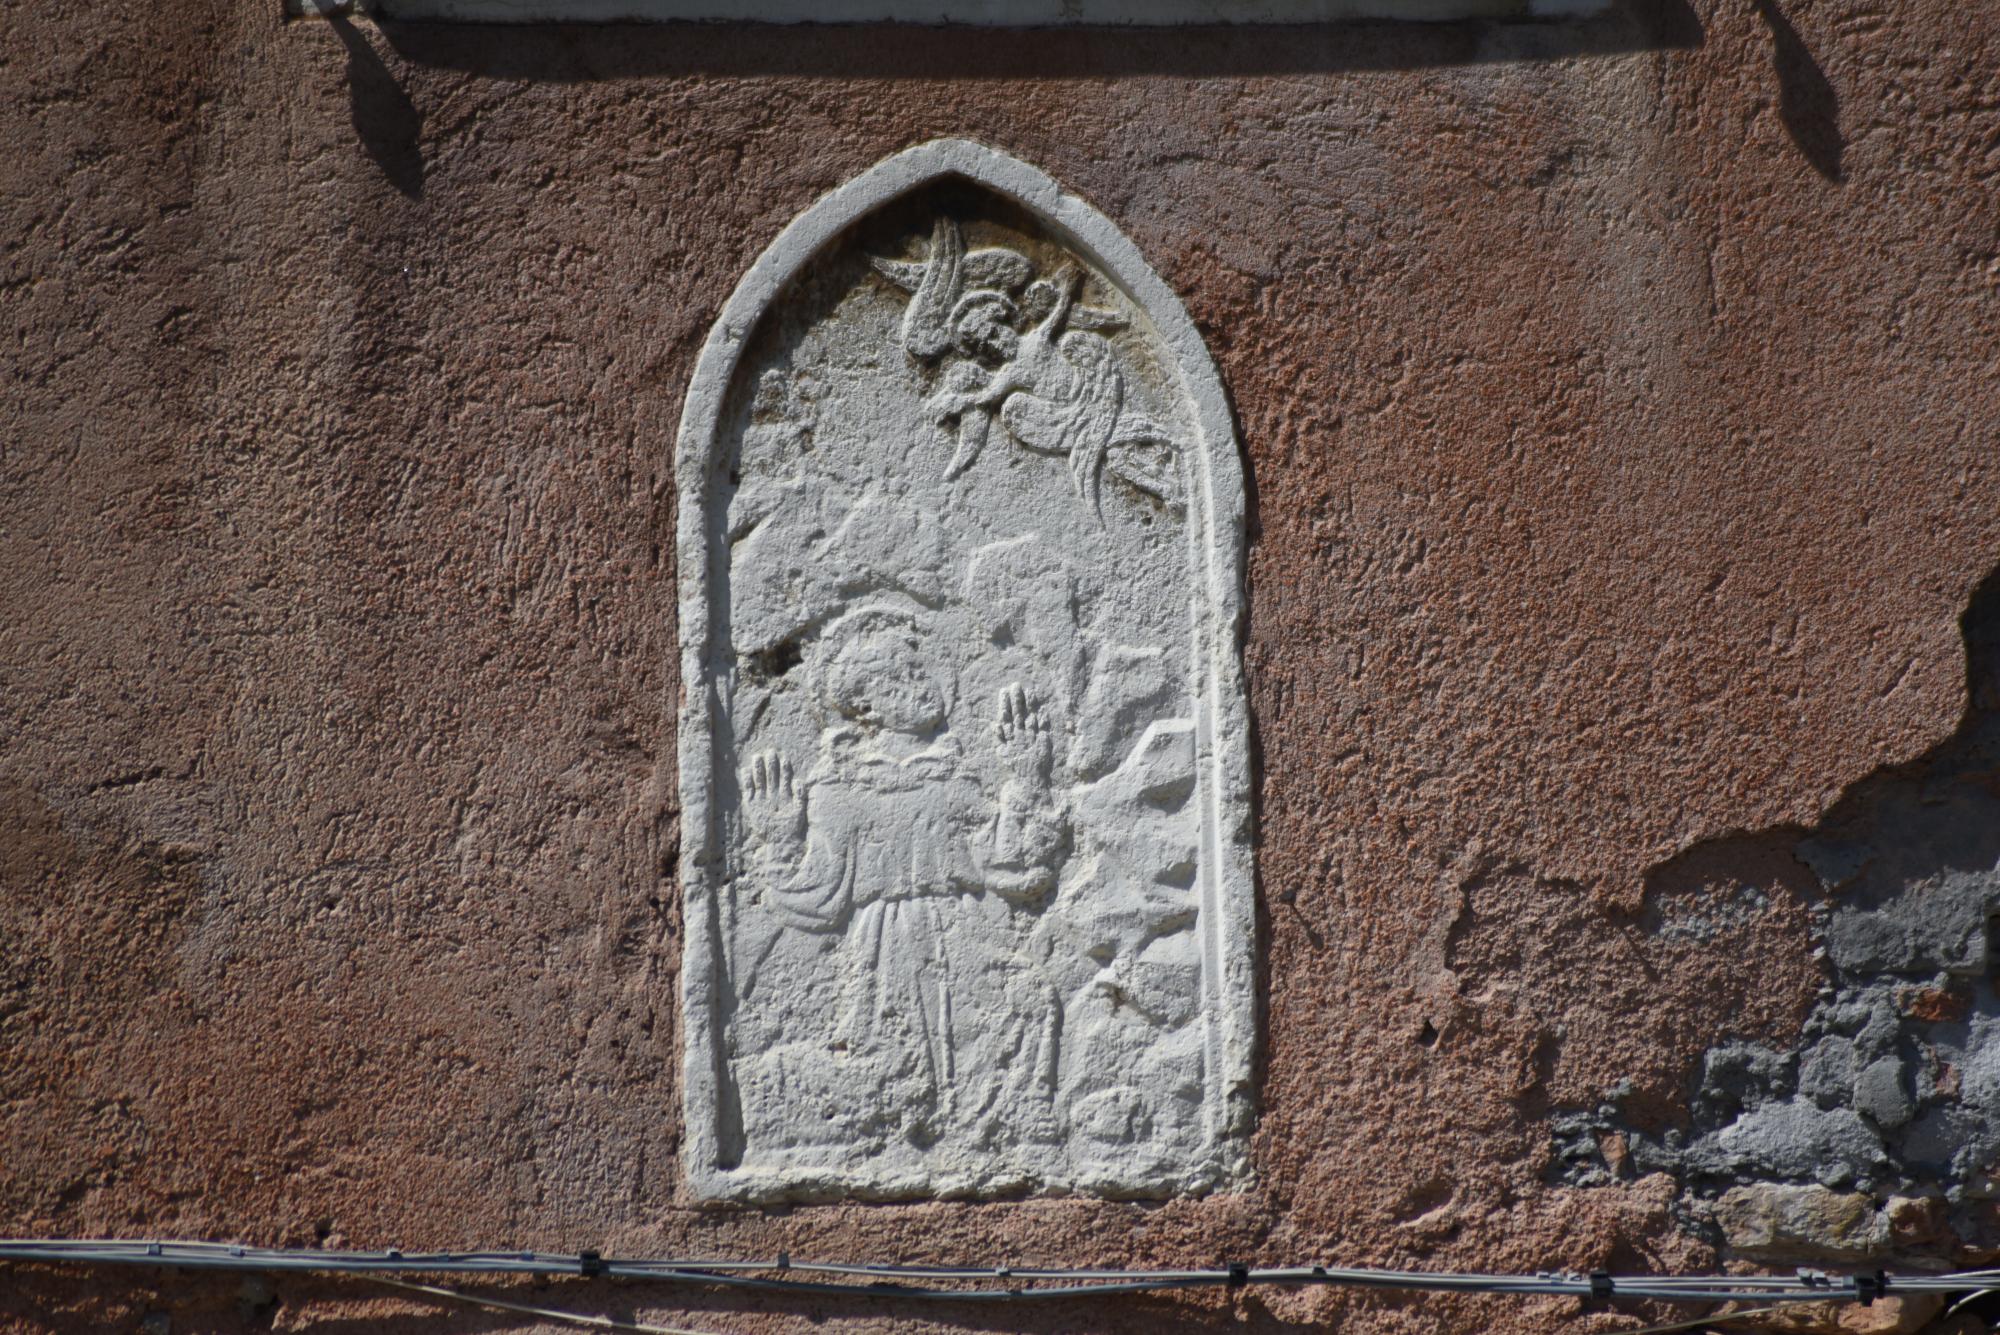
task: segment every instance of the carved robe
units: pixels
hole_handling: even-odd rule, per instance
[[[845,926],[846,986],[840,999],[842,1032],[852,1051],[880,1058],[895,1077],[917,1077],[939,1114],[950,1113],[955,1085],[954,986],[949,944],[954,906],[942,902],[978,888],[966,837],[980,798],[977,786],[963,771],[958,749],[946,740],[900,760],[844,730],[833,735],[809,785],[810,824],[802,865],[772,890],[774,906],[797,926],[823,931]]]

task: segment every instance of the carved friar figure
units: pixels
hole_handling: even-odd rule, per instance
[[[994,1101],[994,1091],[962,1103],[959,1058],[973,1031],[996,1027],[1003,1017],[961,1013],[978,942],[962,941],[953,900],[988,891],[1022,908],[1039,904],[1053,889],[1070,840],[1067,821],[1050,789],[1051,749],[1046,719],[1018,684],[1003,692],[981,756],[967,756],[946,727],[948,697],[917,616],[898,608],[870,606],[843,615],[821,636],[815,650],[814,687],[829,717],[810,771],[801,779],[790,758],[766,752],[752,756],[742,778],[749,841],[769,905],[783,922],[801,931],[845,931],[840,1030],[851,1052],[881,1064],[884,1079],[919,1095],[920,1108],[905,1110],[905,1135],[933,1140]],[[1035,1101],[1050,1103],[1056,1080],[1052,1035],[1045,1051],[1018,1064],[1022,1077],[1040,1085]],[[1041,1046],[1040,1035],[1016,1035],[1015,1045]]]

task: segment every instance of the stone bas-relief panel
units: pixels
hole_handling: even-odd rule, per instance
[[[691,968],[688,1112],[699,1191],[752,1198],[1080,1190],[1145,1196],[1204,1190],[1228,1180],[1241,1162],[1246,968],[1232,970],[1248,939],[1222,894],[1248,884],[1241,830],[1219,822],[1217,722],[1234,731],[1242,705],[1217,710],[1216,682],[1235,686],[1233,629],[1205,593],[1213,518],[1189,496],[1208,489],[1200,415],[1146,310],[1080,249],[1001,194],[955,177],[887,203],[811,254],[755,323],[720,394],[712,456],[700,481],[708,652],[700,668],[707,737],[687,779],[708,788],[707,835],[690,892]]]

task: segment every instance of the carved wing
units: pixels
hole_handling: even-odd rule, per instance
[[[1085,498],[1101,520],[1101,473],[1119,419],[1123,396],[1123,384],[1110,345],[1099,336],[1071,331],[1060,342],[1061,353],[1083,374],[1086,388],[1077,405],[1068,460],[1076,493]]]
[[[1115,331],[1125,328],[1129,322],[1121,315],[1111,311],[1091,307],[1073,306],[1068,313],[1066,323],[1069,328],[1092,332]]]
[[[951,314],[963,292],[964,245],[957,223],[948,217],[937,219],[922,279],[906,309],[903,325],[903,341],[910,355],[925,361],[938,357],[952,342]]]
[[[963,271],[965,285],[969,288],[992,288],[1011,294],[1019,291],[1033,277],[1033,266],[1027,258],[1010,249],[997,247],[972,251],[965,256]]]
[[[1143,415],[1127,412],[1121,416],[1114,431],[1104,467],[1141,490],[1171,504],[1181,503],[1181,488],[1178,476],[1178,448],[1168,430]]]
[[[1033,276],[1032,263],[1018,252],[1003,248],[987,248],[966,253],[962,268],[962,284],[967,288],[989,288],[1012,294],[1022,288]],[[906,292],[916,293],[922,285],[927,267],[926,261],[906,261],[870,256],[869,263],[876,272]],[[1120,325],[1124,322],[1108,313],[1094,312]]]
[[[875,271],[906,292],[914,293],[921,285],[927,265],[922,261],[902,261],[869,256],[869,263]]]

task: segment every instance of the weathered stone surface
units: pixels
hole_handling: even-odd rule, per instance
[[[1845,1261],[1872,1259],[1885,1253],[1891,1236],[1889,1220],[1868,1196],[1813,1186],[1756,1185],[1729,1189],[1716,1201],[1713,1212],[1730,1251],[1749,1258],[1794,1261],[1830,1260]]]
[[[1825,981],[1811,911],[1828,893],[1792,852],[1843,791],[1952,735],[1967,703],[1959,615],[2000,551],[1994,372],[1996,16],[1962,3],[1621,5],[1591,23],[1159,34],[284,25],[274,5],[49,3],[9,11],[1,233],[0,741],[0,1207],[10,1231],[768,1255],[1178,1263],[1327,1257],[1466,1269],[1703,1268],[1644,1139],[1683,1123],[1704,1052],[1738,1041],[1792,1053]],[[1250,468],[1246,673],[1255,730],[1265,1033],[1248,1187],[1158,1205],[1076,1198],[748,1209],[689,1198],[682,1124],[673,437],[701,341],[753,259],[811,202],[893,152],[947,133],[1033,161],[1112,218],[1186,304],[1228,386]],[[987,1325],[1139,1332],[1209,1321],[1417,1335],[1558,1330],[1575,1305],[1306,1292],[1077,1304]],[[117,1330],[163,1309],[181,1330],[244,1330],[233,1281],[37,1272],[0,1287],[0,1325]],[[725,1331],[928,1330],[960,1317],[879,1302],[785,1307],[620,1288],[632,1316]],[[339,1283],[279,1280],[280,1326],[471,1332],[491,1322]],[[1635,1176],[1579,1187],[1545,1180],[1550,1109],[1597,1108],[1622,1085]],[[1901,1129],[1943,1171],[1970,1140],[1964,1105]]]
[[[1907,1075],[1904,1062],[1897,1055],[1888,1055],[1871,1062],[1856,1078],[1854,1089],[1855,1107],[1883,1130],[1893,1130],[1906,1124],[1912,1117],[1914,1109],[1907,1087]]]
[[[1836,967],[1853,972],[1925,974],[1940,971],[1974,976],[1985,970],[1987,957],[1986,916],[1993,897],[1990,866],[1941,875],[1935,882],[1911,886],[1908,892],[1879,907],[1842,906],[1834,911],[1827,936]],[[1989,813],[1977,805],[1934,814],[1922,822],[1930,836],[1968,837],[1980,829]]]
[[[1938,1196],[1915,1197],[1891,1197],[1883,1206],[1883,1214],[1889,1225],[1890,1241],[1893,1247],[1907,1254],[1917,1253],[1947,1239],[1949,1235],[1947,1200]]]
[[[1801,1303],[1777,1312],[1734,1320],[1728,1324],[1736,1329],[1789,1332],[1793,1335],[1919,1335],[1937,1335],[1931,1322],[1944,1309],[1944,1298],[1934,1295],[1915,1295],[1905,1297],[1879,1299],[1872,1304],[1842,1303]]]
[[[1967,986],[1960,984],[1955,986],[1906,988],[1898,993],[1898,1004],[1904,1016],[1910,1019],[1930,1023],[1952,1023],[1966,1019],[1971,1009],[1972,997]]]
[[[1625,1090],[1594,1111],[1567,1110],[1552,1123],[1563,1175],[1570,1181],[1596,1181],[1602,1157],[1579,1152],[1588,1139],[1625,1134],[1638,1163],[1683,1175],[1698,1193],[1709,1195],[1756,1180],[1922,1195],[1938,1209],[1922,1243],[1896,1241],[1898,1251],[1935,1247],[1974,1261],[2000,1244],[1991,1203],[1991,1166],[2000,1159],[2000,1000],[1985,967],[2000,901],[2000,801],[1989,780],[2000,760],[2000,574],[1984,580],[1963,617],[1970,705],[1954,735],[1907,768],[1871,777],[1851,790],[1796,850],[1827,896],[1813,914],[1830,973],[1795,1042],[1783,1047],[1732,1041],[1706,1053],[1690,1109],[1692,1126],[1658,1135],[1626,1126]],[[1674,925],[1659,912],[1656,933]]]

